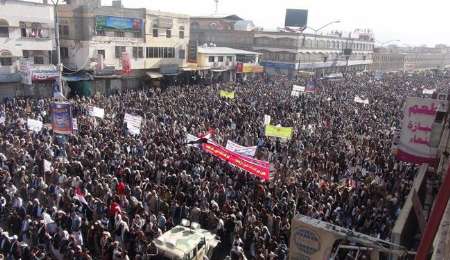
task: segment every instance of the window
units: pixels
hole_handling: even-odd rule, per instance
[[[123,52],[126,52],[126,47],[122,46],[116,46],[115,49],[115,56],[116,58],[120,58],[121,57]]]
[[[228,62],[232,62],[233,58],[232,56],[227,56],[227,60]]]
[[[219,62],[223,62],[224,61],[224,57],[223,56],[219,56],[218,59]]]
[[[153,52],[153,47],[147,47],[146,50],[146,58],[152,58],[154,57]]]
[[[70,56],[69,55],[68,48],[66,47],[62,47],[60,48],[61,58],[66,59]]]
[[[168,48],[168,58],[175,58],[175,49],[173,48]]]
[[[34,64],[44,64],[44,57],[42,56],[34,56]]]
[[[213,56],[209,56],[209,62],[214,62],[215,61],[215,57]]]
[[[180,49],[179,52],[179,56],[178,54],[179,58],[180,59],[185,59],[185,50],[184,49]]]
[[[125,33],[122,31],[115,31],[114,34],[115,37],[125,37]]]
[[[30,56],[30,51],[26,50],[23,50],[23,58],[29,58]]]
[[[0,26],[0,37],[9,38],[9,28],[5,26]]]
[[[141,47],[133,47],[133,58],[143,58],[143,48]]]
[[[106,55],[105,50],[97,50],[97,55],[102,55],[103,59],[107,58],[106,57]]]
[[[106,35],[105,31],[101,30],[97,30],[99,31],[96,31],[96,35],[101,36],[105,36]]]
[[[159,32],[157,28],[154,28],[153,31],[153,37],[158,37],[159,36]]]
[[[141,38],[142,37],[142,33],[140,32],[135,32],[133,34],[135,39],[136,38]]]
[[[166,38],[171,38],[171,31],[172,30],[168,29],[166,31]]]
[[[161,48],[163,49],[163,53],[162,57],[164,58],[168,58],[168,48]]]
[[[184,39],[184,28],[185,30],[184,26],[180,26],[179,29],[179,37],[180,39]]]
[[[8,58],[3,57],[5,58],[0,58],[0,65],[3,66],[11,66],[12,64],[12,58],[8,57]]]
[[[59,25],[59,31],[62,36],[69,36],[69,26],[67,25]]]
[[[147,47],[146,50],[146,57],[149,58],[175,58],[175,48],[159,47]]]

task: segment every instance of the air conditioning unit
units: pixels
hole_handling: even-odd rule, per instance
[[[216,67],[214,68],[219,67],[219,63],[218,62],[215,62],[213,63],[213,67]]]

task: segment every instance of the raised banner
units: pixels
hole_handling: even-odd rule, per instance
[[[206,152],[219,158],[220,159],[225,161],[235,166],[256,176],[264,180],[268,181],[270,178],[270,165],[268,162],[260,161],[253,159],[252,162],[247,159],[248,157],[240,155],[231,151],[227,150],[227,149],[216,144],[207,143],[202,144],[202,149]]]
[[[72,111],[71,104],[66,102],[56,102],[51,104],[52,122],[52,128],[54,133],[61,134],[72,134],[73,130],[73,126]]]
[[[230,92],[222,90],[220,90],[220,97],[228,98],[230,99],[234,99],[235,97],[235,92]]]
[[[433,92],[436,92],[436,89],[428,89],[424,88],[422,91],[423,94],[431,95],[435,93]]]
[[[368,99],[364,99],[358,96],[355,96],[354,101],[354,102],[366,105],[369,105],[369,101]]]
[[[247,147],[242,146],[233,142],[229,140],[228,140],[226,145],[226,149],[227,149],[238,154],[247,156],[254,157],[256,152],[257,146]]]
[[[89,113],[90,116],[95,117],[101,118],[103,119],[104,117],[104,113],[105,115],[104,109],[92,106],[91,105],[88,109]]]
[[[448,103],[446,100],[427,99],[423,98],[411,97],[406,100],[403,113],[404,115],[402,123],[402,128],[400,134],[400,139],[398,147],[397,159],[408,162],[419,164],[424,163],[428,163],[432,164],[436,162],[438,142],[433,142],[431,141],[441,134],[442,126],[434,123],[438,111],[447,111]]]
[[[134,116],[126,113],[124,117],[124,122],[125,122],[130,133],[130,134],[135,135],[136,135],[140,134],[140,130],[142,122],[142,117],[140,116]]]
[[[32,119],[27,119],[27,125],[28,129],[35,132],[39,132],[41,131],[43,127],[43,123],[41,121]]]
[[[271,116],[269,115],[264,115],[264,125],[269,125],[271,121]]]
[[[288,139],[292,138],[293,132],[293,128],[289,127],[283,127],[275,126],[268,124],[270,125],[266,125],[265,130],[265,136],[270,137],[276,137]]]

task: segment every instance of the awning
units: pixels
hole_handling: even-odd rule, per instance
[[[155,79],[162,78],[163,76],[163,75],[157,72],[147,72],[146,75],[153,79]]]
[[[224,72],[230,70],[228,69],[213,69],[210,71],[217,72]]]
[[[85,73],[76,73],[78,74],[73,74],[63,75],[62,79],[65,81],[69,82],[84,81],[93,80],[93,76],[89,74]]]

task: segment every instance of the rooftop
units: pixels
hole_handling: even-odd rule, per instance
[[[209,54],[232,55],[230,54],[241,55],[259,55],[260,53],[255,52],[236,49],[225,47],[198,47],[198,53]]]

